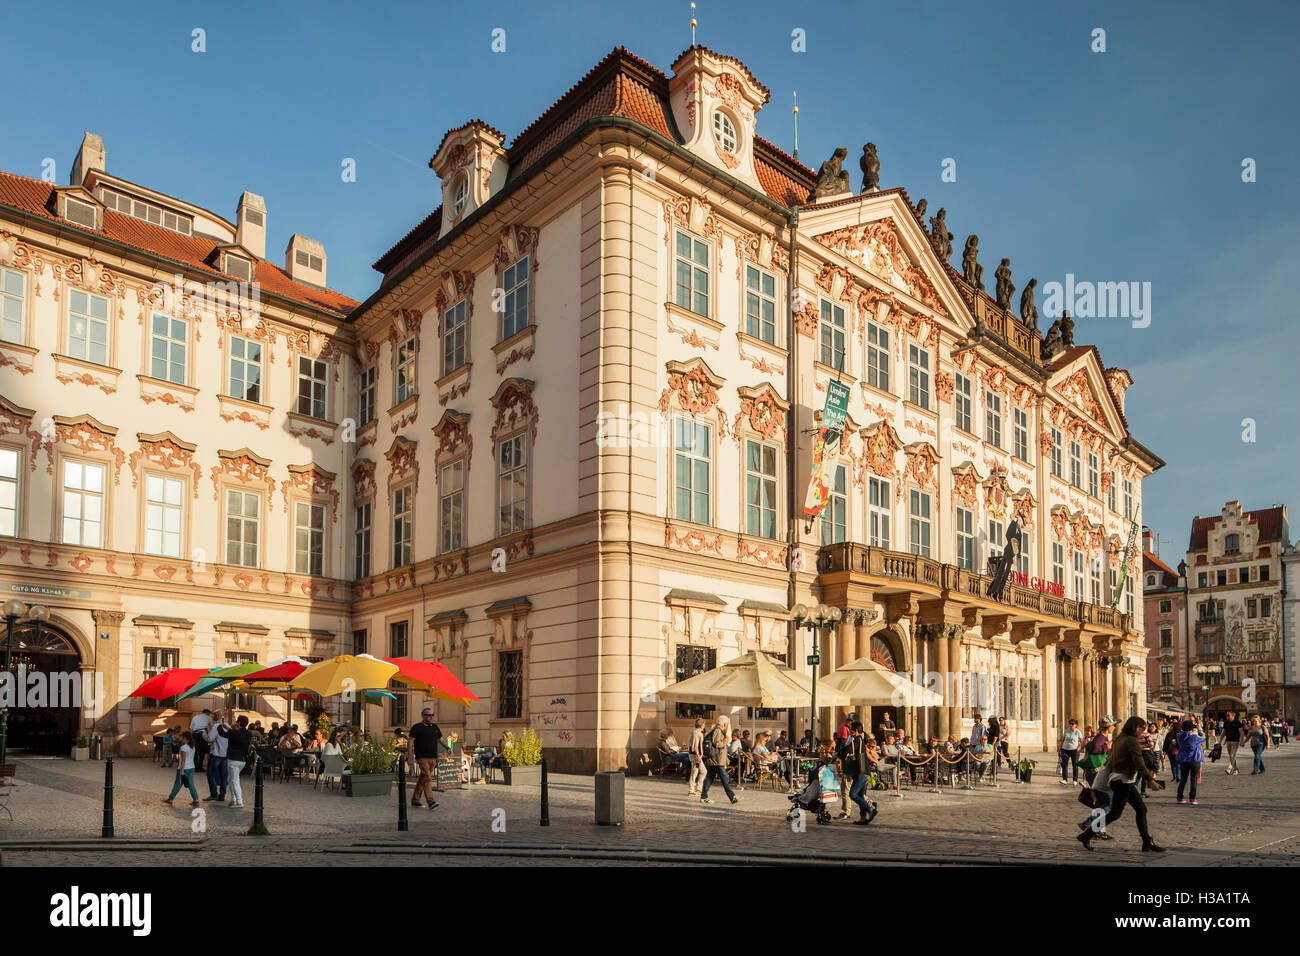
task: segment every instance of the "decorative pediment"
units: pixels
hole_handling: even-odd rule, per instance
[[[789,273],[789,256],[787,251],[777,240],[773,233],[746,233],[735,238],[737,265],[736,278],[743,278],[742,263],[750,263],[780,274],[785,275]]]
[[[1021,528],[1031,533],[1035,528],[1035,517],[1037,513],[1037,504],[1030,489],[1026,488],[1012,494],[1012,515],[1018,522]]]
[[[979,502],[978,491],[981,481],[976,466],[970,462],[966,462],[953,468],[953,497],[968,508],[976,508]]]
[[[463,649],[465,644],[464,629],[468,619],[466,612],[462,609],[440,613],[427,618],[426,627],[430,634],[430,639],[426,641],[427,649],[431,652],[433,659],[438,660],[455,655]]]
[[[530,440],[535,441],[539,416],[539,411],[532,397],[535,386],[535,381],[513,377],[503,380],[490,400],[497,413],[490,437],[495,445],[499,437],[510,433],[525,425],[529,428]]]
[[[905,493],[904,486],[909,480],[924,489],[938,490],[938,472],[939,454],[936,448],[928,442],[917,442],[905,446],[903,450],[907,457],[907,461],[897,488],[896,499],[901,501]]]
[[[472,316],[472,299],[475,277],[473,272],[448,270],[439,275],[436,285],[435,303],[440,319],[439,332],[443,331],[441,325],[442,315],[449,307],[462,299],[466,299],[466,310],[467,318]]]
[[[473,440],[469,430],[470,414],[448,409],[433,429],[433,434],[440,440],[435,455],[439,457],[455,453],[464,447],[466,454],[466,466],[468,471],[469,459],[472,454]]]
[[[373,495],[375,490],[375,462],[365,458],[358,458],[354,463],[351,470],[355,500],[363,500]]]
[[[0,395],[0,435],[13,434],[31,440],[32,447],[30,468],[34,471],[36,466],[36,456],[42,440],[40,432],[30,428],[36,411],[19,406]]]
[[[530,256],[529,269],[530,273],[537,271],[539,264],[536,251],[540,232],[540,228],[518,225],[503,227],[499,236],[494,261],[497,267],[504,268],[526,255]]]
[[[387,486],[390,492],[395,485],[410,478],[418,491],[419,464],[416,453],[417,443],[399,435],[394,440],[385,456],[389,464],[389,472]]]
[[[317,496],[330,498],[332,502],[331,522],[337,519],[339,493],[335,487],[336,474],[324,470],[313,464],[288,466],[289,478],[281,483],[281,491],[284,501],[284,512],[288,512],[290,500],[290,490],[295,489],[313,497]]]
[[[739,605],[737,611],[742,621],[742,631],[740,637],[740,651],[745,654],[756,650],[764,653],[782,655],[787,651],[787,628],[789,613],[781,604],[747,600]]]
[[[1109,557],[1110,566],[1117,569],[1121,564],[1123,559],[1126,541],[1117,534],[1110,534],[1106,540],[1106,546]]]
[[[186,442],[169,431],[164,433],[154,434],[137,433],[139,448],[130,454],[128,462],[132,475],[132,488],[137,487],[139,480],[139,465],[142,459],[166,470],[189,469],[193,475],[192,496],[197,499],[201,472],[200,466],[192,459],[197,445]]]
[[[861,265],[865,270],[880,279],[906,291],[940,315],[947,315],[936,289],[923,269],[906,251],[899,239],[895,222],[890,216],[879,220],[859,225],[846,226],[815,237],[818,242]]]
[[[724,436],[726,431],[726,419],[719,405],[718,391],[726,380],[715,374],[702,359],[695,358],[686,362],[672,361],[665,364],[668,374],[668,387],[662,391],[658,406],[662,416],[677,412],[685,412],[694,417],[706,415],[715,408]]]
[[[241,484],[265,484],[267,491],[267,504],[271,507],[270,498],[275,488],[275,481],[269,475],[270,460],[257,455],[245,447],[236,451],[218,450],[218,464],[210,468],[210,476],[214,486],[213,501],[218,500],[220,493],[220,485],[222,477]]]
[[[665,245],[672,249],[672,233],[675,226],[684,229],[713,244],[718,251],[722,249],[723,235],[720,222],[707,201],[693,197],[672,197],[663,201],[663,218],[666,224]]]
[[[787,430],[786,419],[791,405],[783,399],[769,383],[755,387],[743,386],[736,390],[740,398],[740,411],[735,417],[732,427],[733,438],[740,444],[742,428],[773,441],[779,431],[782,446],[787,445]]]
[[[872,474],[886,478],[896,478],[898,474],[897,455],[902,449],[902,443],[897,433],[888,421],[881,421],[861,429],[859,434],[863,444],[863,467]]]
[[[670,643],[683,643],[717,648],[721,646],[723,635],[717,628],[717,615],[725,609],[725,603],[717,595],[674,589],[664,599],[669,611],[669,622],[663,626],[663,632]]]
[[[531,642],[532,633],[528,626],[532,605],[528,597],[518,597],[495,602],[485,610],[485,614],[493,623],[493,632],[491,638],[491,646],[496,650],[513,649],[523,647],[527,642]]]
[[[45,438],[45,447],[47,458],[47,474],[53,474],[53,454],[52,444],[67,444],[79,450],[82,454],[105,453],[111,456],[113,461],[113,479],[115,485],[119,483],[119,472],[126,459],[125,453],[116,446],[115,439],[119,429],[103,424],[88,413],[73,417],[53,415],[54,433],[54,443]]]
[[[400,343],[413,336],[418,336],[422,325],[423,313],[419,310],[405,308],[393,310],[390,316],[387,338],[390,346],[394,346],[393,359],[396,363],[396,346]]]

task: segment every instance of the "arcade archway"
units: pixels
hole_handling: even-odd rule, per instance
[[[38,628],[34,625],[24,624],[15,627],[12,642],[12,655],[9,669],[15,680],[15,705],[9,711],[7,750],[12,753],[68,756],[79,733],[81,710],[81,657],[74,642],[57,629],[46,624]],[[76,689],[76,699],[64,700],[70,687]],[[0,664],[6,635],[0,630]]]

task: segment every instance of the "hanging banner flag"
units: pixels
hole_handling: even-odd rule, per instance
[[[1134,549],[1138,527],[1136,522],[1131,522],[1130,534],[1126,545],[1125,554],[1113,600],[1112,609],[1117,609],[1127,580],[1127,572]]]
[[[814,447],[811,476],[804,508],[805,517],[810,521],[822,511],[829,499],[829,482],[833,480],[835,461],[841,444],[850,394],[849,387],[837,381],[829,381],[827,389],[827,398],[822,413],[820,426]]]

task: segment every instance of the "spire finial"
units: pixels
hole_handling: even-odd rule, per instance
[[[794,142],[793,159],[798,160],[798,140],[797,119],[799,110],[797,104],[797,91],[793,91],[793,107],[792,112],[794,120]]]
[[[692,0],[691,5],[690,3],[692,14],[690,23],[691,29],[691,45],[693,49],[696,44],[695,29],[696,31],[697,21],[695,15],[696,3]]]

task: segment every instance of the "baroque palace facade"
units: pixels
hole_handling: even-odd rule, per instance
[[[1111,602],[1141,511],[1142,480],[1164,463],[1130,436],[1123,409],[1129,373],[1105,366],[1094,346],[1075,346],[1068,318],[1042,337],[1030,295],[1013,315],[1009,272],[999,269],[996,298],[984,293],[975,254],[956,272],[942,210],[929,226],[901,188],[852,192],[838,152],[817,174],[757,135],[755,118],[770,94],[739,60],[692,46],[666,75],[620,47],[506,146],[504,134],[478,119],[447,132],[429,164],[441,183],[441,204],[377,262],[382,286],[351,315],[361,370],[358,442],[350,489],[354,546],[353,646],[379,654],[411,653],[444,662],[484,700],[468,712],[440,703],[438,721],[481,741],[530,725],[541,733],[556,770],[591,770],[643,765],[660,729],[715,714],[708,706],[666,705],[655,696],[662,686],[756,649],[806,667],[811,639],[789,621],[793,604],[829,603],[848,612],[822,644],[821,672],[864,655],[945,686],[945,706],[909,709],[903,719],[915,735],[964,733],[975,710],[1007,715],[1013,745],[1054,748],[1064,720],[1141,712],[1147,699],[1141,601],[1134,602],[1135,558],[1117,608]],[[831,504],[810,528],[801,516],[819,418],[832,378],[851,387],[845,438],[830,473]],[[986,596],[988,567],[1013,516],[1025,530],[1017,576],[998,601]],[[738,713],[742,726],[806,727],[806,711]],[[411,715],[402,701],[378,719],[404,724]]]
[[[358,303],[324,288],[327,262],[321,244],[294,234],[282,267],[265,259],[267,208],[261,197],[244,192],[234,221],[108,173],[103,141],[88,132],[75,158],[69,187],[0,172],[0,594],[51,611],[39,630],[27,618],[16,621],[13,670],[100,675],[101,708],[57,708],[32,696],[11,712],[9,745],[65,754],[75,736],[99,734],[112,751],[142,753],[161,729],[190,719],[156,702],[126,698],[145,677],[170,667],[206,668],[249,659],[265,662],[290,654],[321,659],[345,645],[351,597],[344,502],[351,451],[339,434],[344,409],[355,404],[356,369],[346,315]],[[95,697],[92,682],[83,679],[84,700]]]

